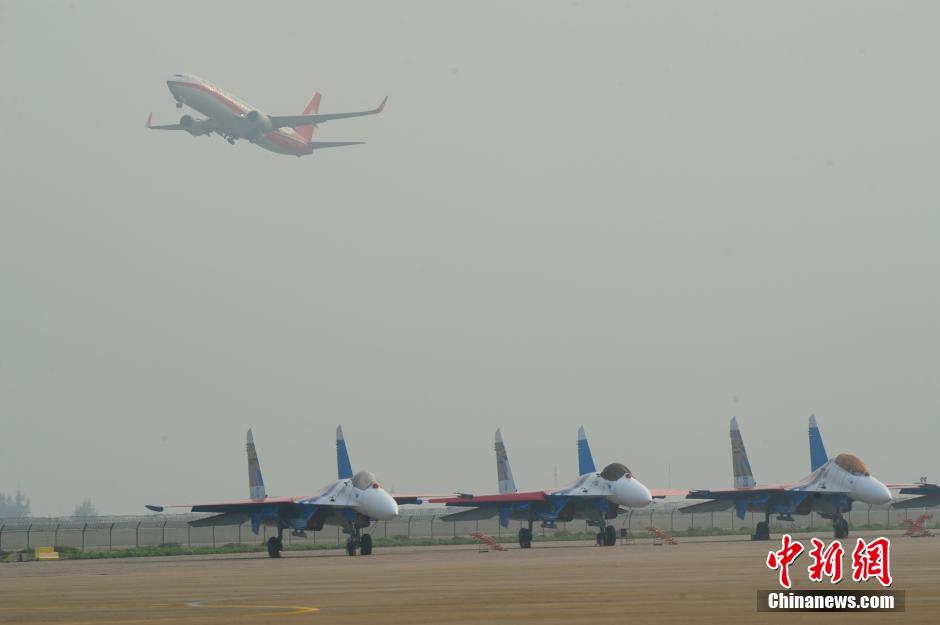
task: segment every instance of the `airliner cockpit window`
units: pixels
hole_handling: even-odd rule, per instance
[[[376,481],[375,475],[367,471],[362,471],[357,473],[356,473],[352,480],[353,486],[361,490],[371,487]]]
[[[864,462],[859,457],[852,454],[845,453],[837,456],[834,460],[835,464],[854,475],[860,475],[869,476],[870,474],[868,469]]]
[[[609,481],[615,481],[625,476],[628,478],[632,477],[632,474],[628,468],[621,463],[614,462],[606,466],[601,473],[601,477]]]

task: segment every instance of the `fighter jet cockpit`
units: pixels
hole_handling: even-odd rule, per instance
[[[374,474],[368,471],[361,471],[356,473],[352,479],[353,486],[361,490],[369,489],[370,487],[379,488],[380,486]]]
[[[850,473],[857,476],[870,476],[870,472],[864,462],[857,455],[846,453],[841,453],[834,460],[835,464]]]
[[[631,472],[624,464],[615,462],[607,465],[600,473],[601,477],[609,481],[616,481],[622,477],[631,478],[633,477]]]

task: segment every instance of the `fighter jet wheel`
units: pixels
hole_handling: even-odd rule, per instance
[[[346,551],[349,556],[355,556],[357,551],[357,544],[351,537],[346,544]]]
[[[281,541],[278,540],[277,537],[270,537],[267,542],[267,546],[268,554],[270,558],[279,558],[282,547]]]
[[[361,536],[360,554],[363,556],[371,555],[373,546],[372,542],[372,538],[370,534],[366,533]]]
[[[596,536],[596,541],[598,546],[604,546],[606,541],[606,539],[604,531],[599,531]]]
[[[766,521],[762,521],[757,523],[755,530],[755,532],[752,536],[752,540],[756,540],[761,541],[770,539],[769,525]]]
[[[527,528],[521,528],[518,535],[518,539],[520,547],[524,549],[531,548],[532,540],[532,536],[531,531]]]
[[[848,522],[843,518],[839,518],[834,521],[834,534],[835,538],[839,539],[843,539],[848,537],[849,531]]]
[[[616,545],[616,539],[617,539],[615,526],[609,525],[605,529],[605,546],[612,546]]]

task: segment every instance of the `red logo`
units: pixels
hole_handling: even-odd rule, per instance
[[[808,567],[809,579],[814,582],[822,582],[824,576],[829,577],[832,584],[838,584],[842,579],[843,575],[842,558],[845,552],[840,542],[836,539],[827,548],[823,541],[813,537],[811,540],[813,547],[808,553],[814,562]]]
[[[889,558],[890,540],[884,537],[880,537],[867,542],[863,538],[858,538],[852,553],[852,579],[856,582],[864,582],[871,578],[877,579],[886,588],[892,584]],[[843,557],[846,553],[840,541],[835,540],[827,546],[825,542],[817,538],[811,538],[812,549],[808,552],[813,562],[807,567],[809,580],[820,584],[826,576],[832,585],[839,583],[843,577]],[[789,568],[805,550],[800,542],[793,541],[789,534],[783,534],[781,550],[769,552],[766,561],[768,568],[779,571],[779,582],[782,587],[789,589],[792,585]]]
[[[803,552],[804,548],[802,544],[798,542],[793,542],[789,534],[782,535],[782,548],[778,551],[772,551],[768,553],[766,563],[769,568],[775,570],[779,570],[779,582],[782,587],[787,588],[791,588],[791,582],[789,574],[789,567],[799,556]]]
[[[888,538],[880,537],[867,543],[862,538],[858,538],[852,554],[853,580],[857,582],[865,581],[872,577],[876,578],[883,586],[887,587],[891,585],[893,581],[890,572],[889,558],[890,542]]]

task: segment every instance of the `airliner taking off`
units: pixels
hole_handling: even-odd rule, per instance
[[[387,96],[377,108],[371,110],[323,114],[319,113],[321,94],[317,92],[300,115],[275,116],[265,114],[234,95],[224,91],[212,83],[191,74],[174,74],[165,82],[176,101],[177,109],[185,105],[201,113],[206,118],[198,119],[188,114],[182,116],[178,124],[152,125],[152,113],[148,116],[146,128],[157,130],[183,130],[194,136],[218,134],[234,145],[237,139],[244,139],[269,151],[301,157],[319,149],[363,144],[361,141],[315,141],[311,139],[318,124],[331,120],[370,115],[381,113],[387,100]]]

